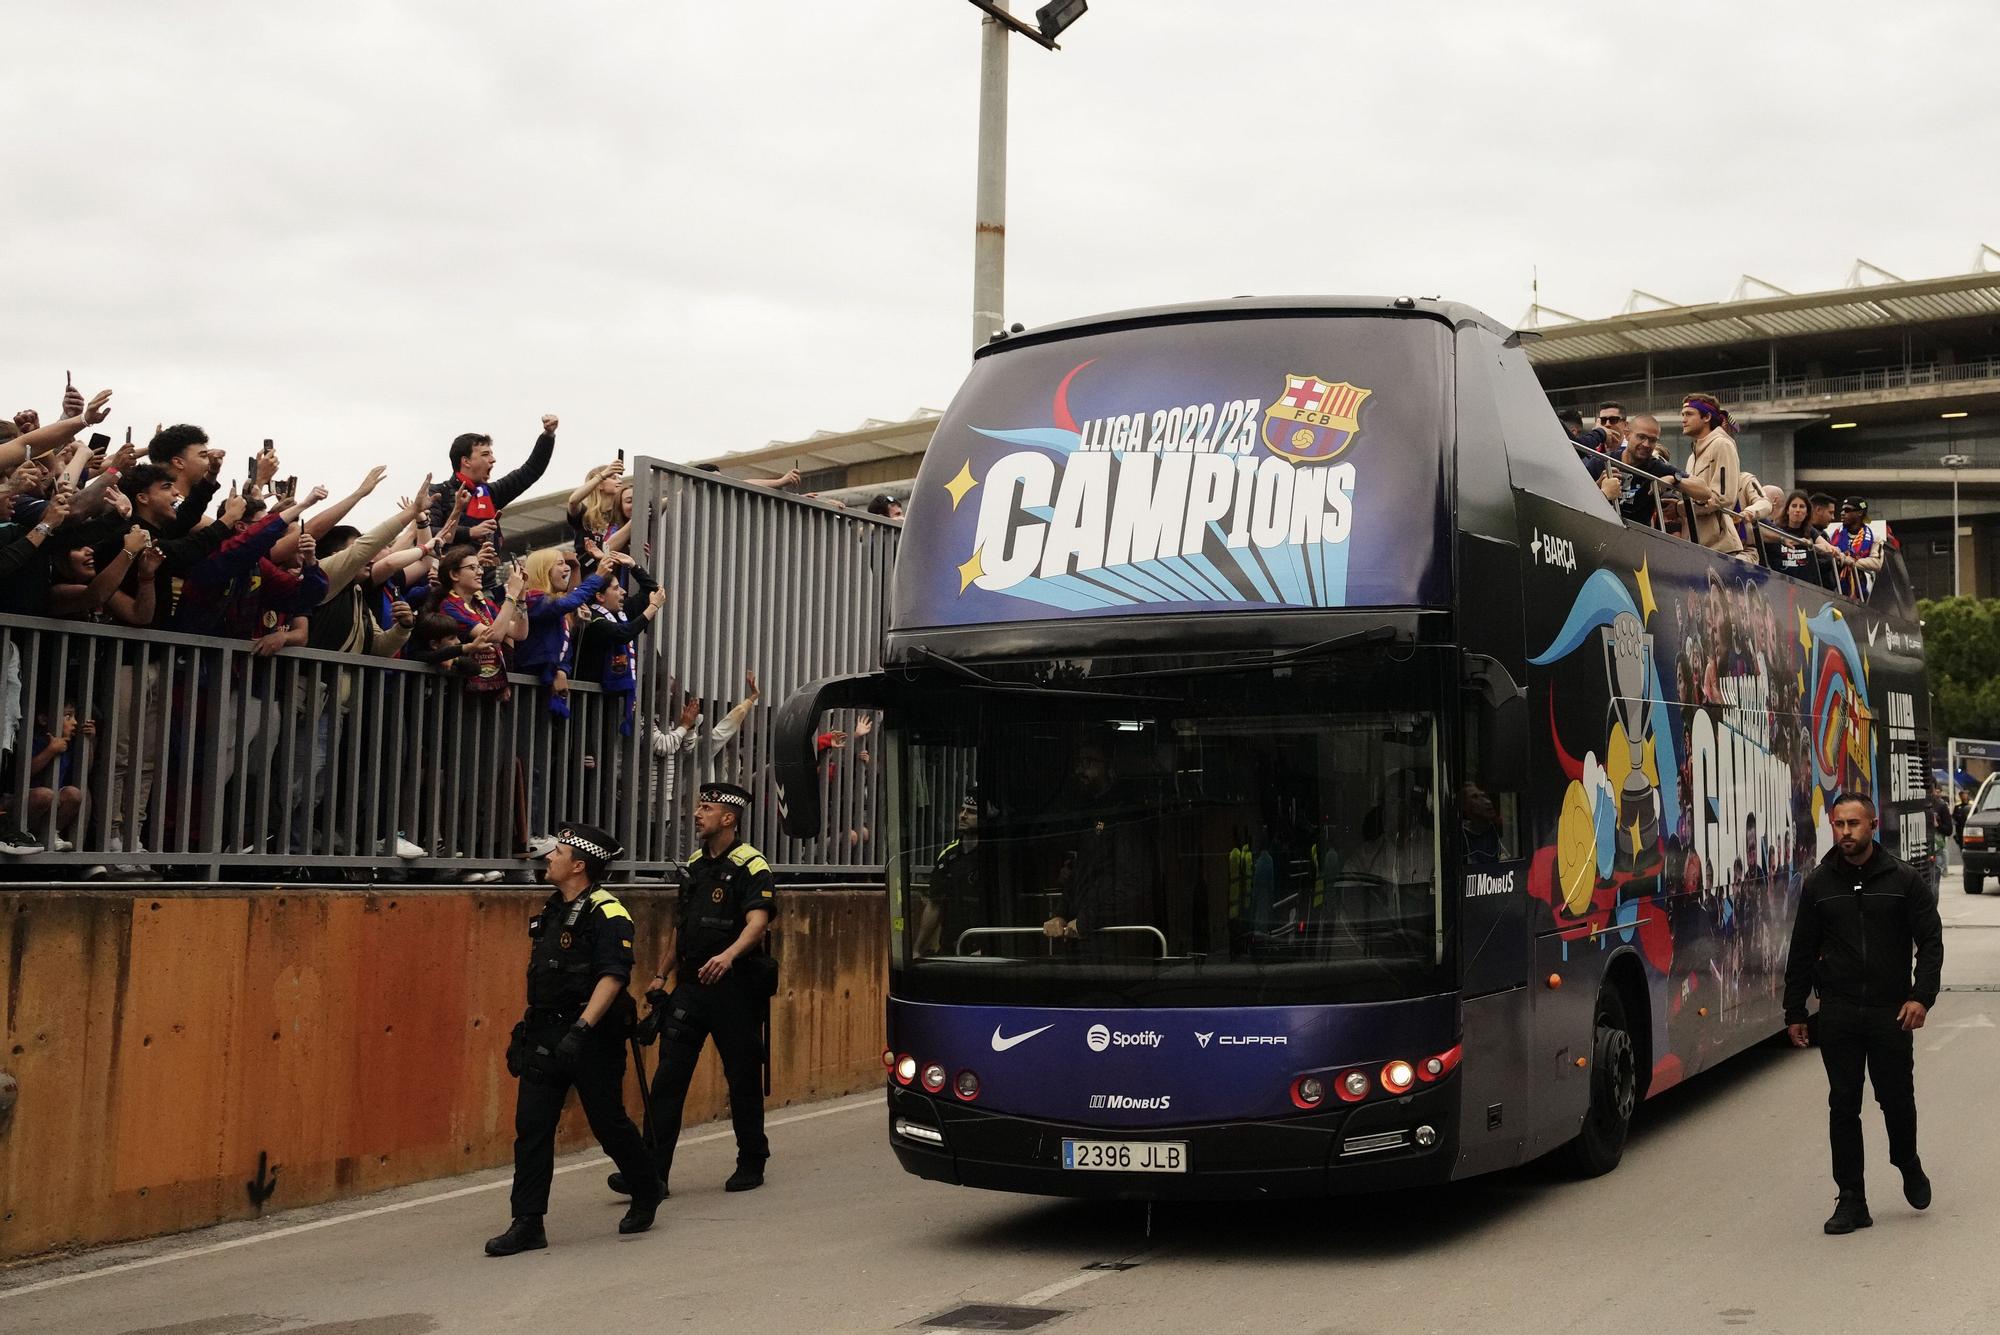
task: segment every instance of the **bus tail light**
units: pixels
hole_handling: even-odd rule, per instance
[[[1290,1090],[1291,1098],[1295,1106],[1303,1110],[1309,1110],[1320,1105],[1325,1097],[1325,1085],[1318,1076],[1308,1075],[1300,1077],[1293,1082]]]
[[[977,1099],[980,1091],[980,1083],[976,1073],[968,1069],[958,1072],[954,1085],[955,1096],[962,1102],[971,1102]]]
[[[917,1073],[917,1064],[914,1058],[907,1054],[898,1055],[894,1069],[894,1077],[900,1085],[908,1086],[913,1082]]]
[[[1410,1063],[1399,1059],[1386,1063],[1381,1069],[1379,1078],[1385,1091],[1392,1094],[1401,1094],[1407,1092],[1415,1082],[1415,1072]]]
[[[1336,1085],[1336,1090],[1342,1100],[1350,1103],[1358,1102],[1367,1097],[1371,1087],[1370,1079],[1366,1072],[1357,1069],[1345,1072],[1339,1079]]]
[[[947,1083],[947,1073],[941,1065],[932,1062],[924,1068],[922,1075],[922,1084],[926,1091],[934,1094],[942,1091]]]
[[[1434,1082],[1449,1074],[1458,1067],[1462,1058],[1463,1049],[1460,1043],[1442,1053],[1427,1058],[1417,1066],[1417,1077],[1426,1083]]]

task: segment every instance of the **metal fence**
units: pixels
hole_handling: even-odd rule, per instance
[[[637,461],[633,552],[666,589],[667,601],[641,644],[630,724],[621,698],[584,682],[570,687],[568,719],[557,718],[539,681],[513,675],[508,696],[468,693],[456,676],[410,662],[303,650],[258,656],[247,642],[142,631],[91,623],[0,616],[0,838],[16,851],[0,857],[0,870],[14,879],[71,879],[102,865],[118,880],[141,873],[208,881],[227,874],[375,877],[391,867],[418,881],[527,875],[526,841],[572,819],[616,830],[628,848],[621,874],[661,874],[692,852],[691,815],[697,782],[712,776],[746,784],[759,799],[745,833],[782,873],[798,878],[879,874],[875,844],[880,792],[857,720],[845,746],[828,749],[828,839],[797,841],[780,835],[769,785],[769,716],[790,689],[811,678],[875,665],[898,526],[652,460]],[[755,671],[762,694],[736,737],[719,744],[710,734]],[[701,698],[704,726],[677,755],[664,744],[684,691]]]
[[[1600,401],[1619,401],[1631,412],[1675,411],[1687,393],[1715,394],[1726,406],[1838,395],[1882,393],[1935,386],[1962,385],[1978,388],[1981,382],[2000,380],[2000,358],[1987,357],[1952,363],[1918,363],[1871,368],[1833,376],[1781,375],[1768,366],[1761,375],[1718,373],[1666,376],[1650,380],[1632,378],[1566,387],[1548,392],[1548,397],[1555,406],[1578,406],[1587,416]]]

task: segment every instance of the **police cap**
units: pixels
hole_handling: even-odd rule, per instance
[[[596,826],[578,822],[569,822],[560,827],[556,836],[556,843],[568,846],[602,866],[610,863],[622,855],[623,850],[615,836]]]
[[[698,791],[697,800],[701,803],[731,806],[746,814],[751,804],[751,795],[746,789],[733,784],[717,782],[703,784]]]

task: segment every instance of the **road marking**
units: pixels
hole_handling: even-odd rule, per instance
[[[1024,1306],[1032,1306],[1046,1303],[1061,1295],[1109,1274],[1125,1273],[1117,1270],[1081,1270],[1076,1274],[1021,1296],[1016,1302]],[[1156,1249],[1116,1259],[1139,1265],[1158,1256]]]
[[[315,1231],[336,1225],[377,1217],[511,1187],[511,1174],[498,1180],[288,1226],[261,1233],[72,1273],[12,1288],[0,1289],[0,1301],[92,1279],[150,1268],[171,1262],[196,1258]],[[855,1110],[881,1107],[881,1094],[871,1093],[816,1109],[767,1121],[768,1130]],[[558,1175],[605,1166],[611,1160],[600,1155],[554,1169]],[[727,1128],[680,1140],[683,1147],[734,1137],[733,1129]]]

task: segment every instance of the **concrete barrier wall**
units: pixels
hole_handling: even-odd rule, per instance
[[[523,1006],[528,922],[546,891],[369,893],[291,888],[245,894],[157,894],[43,890],[0,895],[5,971],[0,973],[0,1069],[18,1080],[18,1103],[0,1131],[0,1259],[160,1234],[258,1214],[250,1184],[276,1182],[262,1210],[287,1208],[509,1162],[515,1084],[503,1065],[508,1035]],[[879,889],[780,892],[781,989],[773,1004],[772,1107],[878,1085],[885,997],[885,899]],[[628,891],[641,975],[671,956],[673,892]],[[726,1097],[711,1047],[689,1095],[689,1124],[723,1115]],[[574,1148],[589,1138],[573,1100],[562,1143]]]

